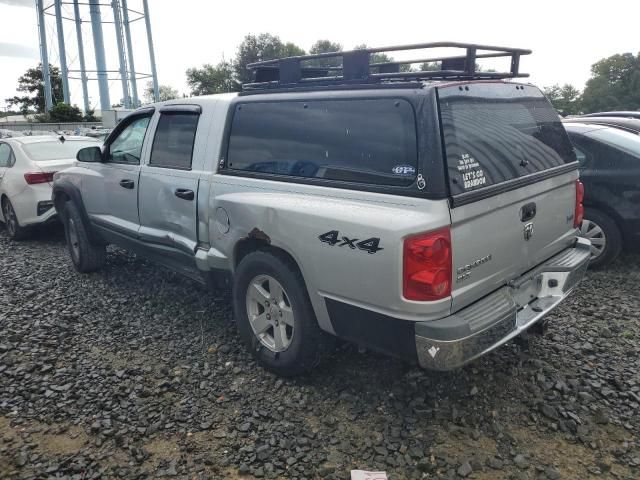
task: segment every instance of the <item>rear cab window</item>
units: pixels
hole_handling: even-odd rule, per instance
[[[450,192],[452,196],[493,186],[575,162],[576,157],[571,144],[556,112],[539,90],[532,86],[507,83],[476,83],[463,86],[455,85],[438,88],[439,104]]]
[[[234,110],[227,152],[227,166],[231,171],[258,172],[287,177],[309,178],[377,185],[407,187],[415,181],[417,169],[417,145],[414,109],[408,101],[395,98],[377,98],[372,99],[317,100],[239,103]]]

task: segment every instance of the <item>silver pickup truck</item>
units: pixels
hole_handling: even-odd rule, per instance
[[[419,363],[423,368],[445,370],[460,367],[520,334],[557,306],[582,279],[589,260],[589,242],[576,236],[582,215],[582,192],[574,151],[554,109],[534,85],[517,83],[519,57],[529,51],[465,44],[424,44],[405,48],[457,47],[465,49],[465,55],[440,58],[441,70],[418,72],[369,61],[382,48],[268,61],[253,65],[257,80],[238,93],[175,100],[142,107],[120,122],[102,146],[80,150],[75,166],[55,174],[53,201],[64,223],[70,256],[78,272],[96,271],[105,263],[105,245],[113,243],[147,257],[208,285],[232,285],[235,316],[240,334],[261,365],[281,375],[295,375],[316,365],[332,336]],[[485,50],[484,56],[511,56],[510,72],[475,72],[475,57]],[[303,62],[322,60],[329,55],[342,59],[342,67],[305,67]]]

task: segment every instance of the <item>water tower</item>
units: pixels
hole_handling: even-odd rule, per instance
[[[44,80],[46,111],[52,108],[52,95],[50,74],[48,67],[52,51],[56,54],[56,46],[62,81],[64,102],[70,104],[72,95],[80,94],[71,90],[70,84],[81,85],[84,111],[92,111],[89,93],[89,82],[96,81],[98,89],[100,110],[106,111],[112,108],[110,92],[113,82],[119,82],[122,92],[122,107],[127,108],[137,108],[140,104],[138,81],[151,78],[153,88],[154,101],[159,101],[159,92],[148,4],[148,0],[141,0],[141,11],[129,8],[128,0],[43,0],[36,0],[40,45],[40,51]],[[132,25],[144,21],[147,43],[146,51],[150,73],[144,73],[136,70],[133,47]],[[117,51],[118,64],[116,68],[109,69],[105,50],[105,45],[114,47],[108,49],[110,53]],[[82,29],[90,23],[91,37]],[[55,26],[46,22],[49,17],[55,17]],[[65,30],[65,23],[70,27],[72,21],[74,29]],[[57,36],[57,45],[51,40]]]

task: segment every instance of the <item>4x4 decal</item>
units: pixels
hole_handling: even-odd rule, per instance
[[[374,254],[384,248],[379,247],[380,242],[380,238],[374,237],[366,239],[361,241],[357,238],[350,238],[346,236],[341,236],[338,230],[333,230],[323,234],[318,237],[322,242],[334,246],[336,245],[340,247],[348,246],[351,249],[357,249],[365,251],[370,254]]]

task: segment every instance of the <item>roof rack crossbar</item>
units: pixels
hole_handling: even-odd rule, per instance
[[[243,85],[243,89],[248,90],[281,88],[293,88],[297,85],[307,86],[311,83],[326,86],[357,83],[363,84],[376,83],[383,83],[400,79],[424,80],[443,79],[503,79],[529,76],[519,72],[520,56],[532,53],[525,49],[452,42],[433,42],[426,43],[373,48],[295,56],[252,63],[246,67],[255,71],[256,77],[255,82]],[[388,62],[371,62],[372,54],[436,48],[451,48],[464,49],[464,55],[441,56],[409,60],[396,60]],[[511,57],[510,72],[484,72],[476,70],[476,60],[482,58]],[[440,70],[431,70],[402,72],[400,66],[405,65],[431,62],[441,62]],[[327,58],[333,61],[326,63]]]
[[[383,65],[403,65],[441,62],[442,60],[459,59],[467,59],[466,55],[461,55],[459,56],[446,56],[425,58],[405,60],[394,60],[390,62],[372,63],[369,65],[372,67],[377,67]],[[510,57],[514,54],[505,52],[503,53],[494,53],[476,54],[476,59],[485,58],[489,58]],[[336,69],[340,69],[340,67],[332,67]]]

